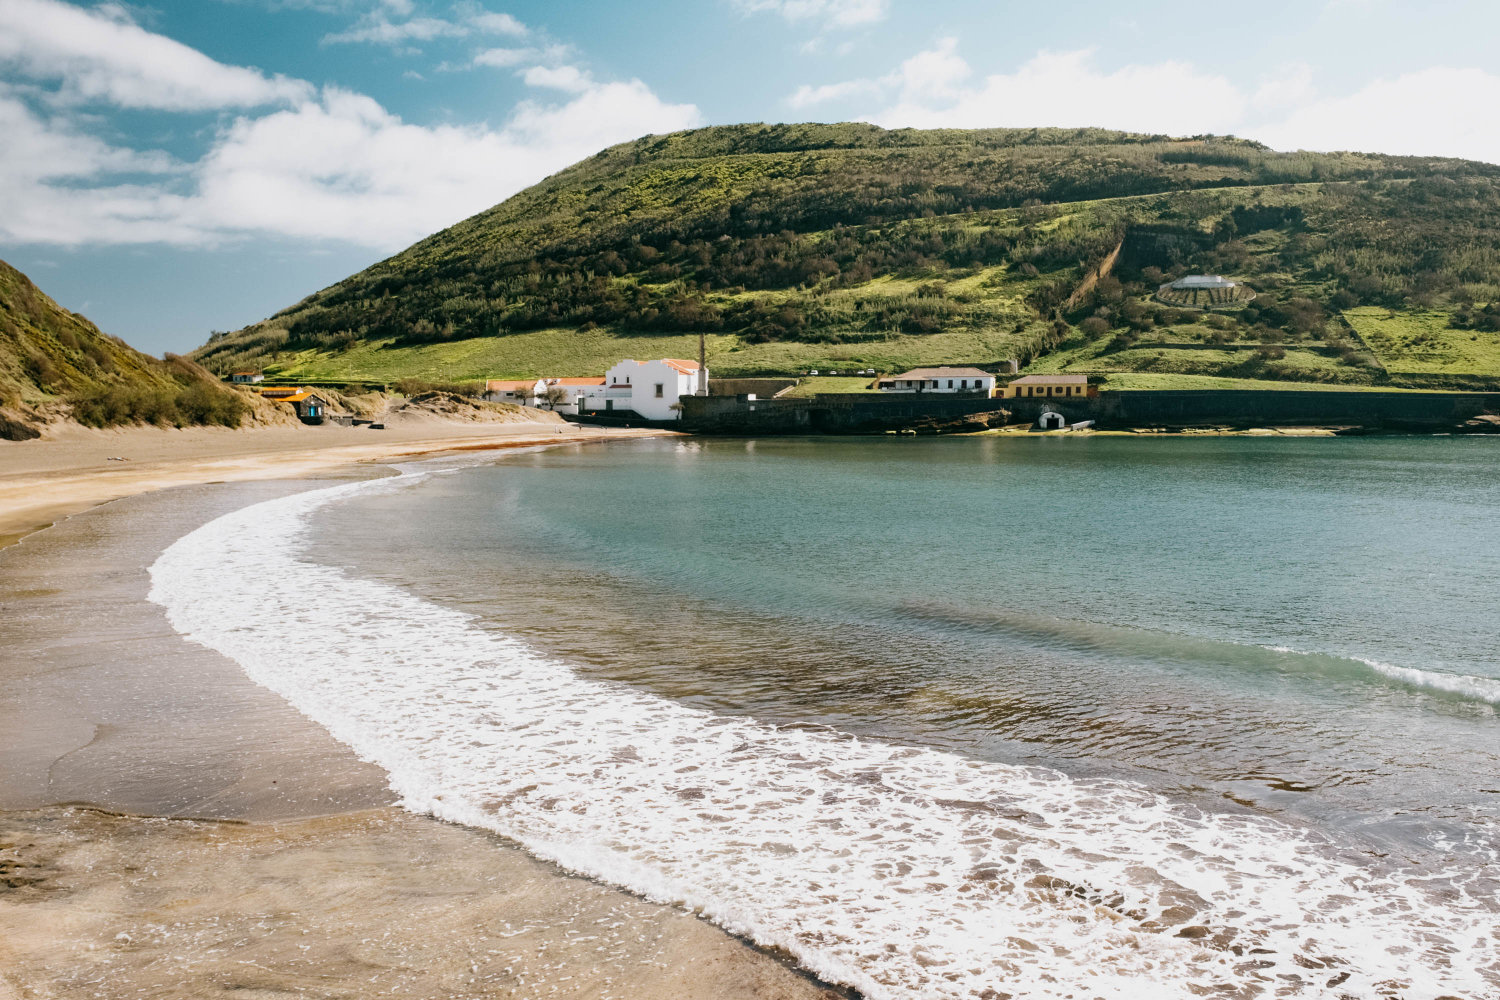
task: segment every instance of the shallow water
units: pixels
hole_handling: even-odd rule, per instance
[[[1154,996],[1273,988],[1291,995],[1481,995],[1498,990],[1496,945],[1497,665],[1495,442],[1464,440],[1095,440],[882,440],[640,441],[602,449],[560,449],[260,505],[210,525],[172,548],[154,570],[157,596],[178,628],[221,650],[388,771],[409,806],[513,835],[544,856],[657,897],[680,900],[873,996]],[[291,628],[306,640],[294,661],[265,652]]]

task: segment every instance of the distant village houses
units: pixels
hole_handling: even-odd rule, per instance
[[[550,410],[558,413],[574,415],[580,412],[580,406],[588,390],[604,386],[605,377],[543,378],[525,380],[487,380],[484,399],[494,402],[504,402]]]
[[[262,382],[265,376],[260,372],[250,371],[234,372],[231,377],[232,383],[239,384],[250,384]]]

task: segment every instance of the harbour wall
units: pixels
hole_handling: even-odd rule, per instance
[[[1033,423],[1045,409],[1061,413],[1069,423],[1093,420],[1099,428],[1166,427],[1338,426],[1397,431],[1442,431],[1485,413],[1500,413],[1500,393],[1448,393],[1303,390],[1184,390],[1180,391],[1115,391],[1084,398],[994,398],[905,395],[894,397],[869,394],[826,394],[813,397],[750,400],[747,396],[683,397],[682,429],[706,433],[747,434],[806,433],[867,433],[921,424],[956,423],[1001,410],[1009,411],[1009,422]]]

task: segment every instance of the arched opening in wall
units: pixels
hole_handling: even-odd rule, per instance
[[[1062,429],[1067,426],[1066,418],[1061,414],[1054,411],[1045,411],[1039,417],[1037,423],[1038,427],[1043,430],[1055,430]]]

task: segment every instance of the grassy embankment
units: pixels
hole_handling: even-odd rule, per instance
[[[178,426],[201,424],[237,426],[252,406],[243,394],[224,386],[213,375],[187,359],[173,356],[158,360],[133,349],[119,339],[103,333],[86,318],[61,307],[19,271],[0,260],[0,438],[23,440],[38,437],[40,425],[64,415],[96,428],[136,422]]]

